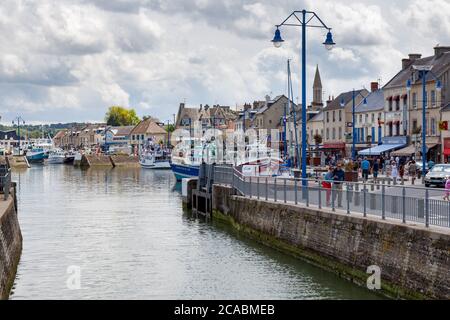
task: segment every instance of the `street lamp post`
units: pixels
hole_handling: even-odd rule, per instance
[[[290,26],[301,27],[302,31],[302,52],[301,56],[302,64],[302,165],[301,169],[302,173],[303,185],[307,184],[306,177],[307,179],[306,164],[306,149],[307,145],[306,138],[306,121],[307,123],[306,114],[306,27],[324,28],[328,30],[325,42],[323,43],[328,50],[331,50],[335,44],[332,38],[331,29],[319,18],[315,12],[303,10],[301,11],[294,11],[280,24],[276,26],[274,37],[272,41],[275,47],[279,48],[284,41],[281,36],[280,27],[283,26]],[[319,24],[312,24],[312,22],[315,17]],[[289,21],[294,20],[293,23]]]
[[[427,152],[426,139],[426,110],[427,104],[426,83],[426,79],[428,74],[432,76],[436,81],[436,91],[441,91],[442,87],[440,81],[435,74],[431,71],[432,67],[431,65],[423,65],[419,66],[413,65],[413,69],[419,72],[419,75],[422,79],[422,143],[422,180],[424,184],[426,172],[426,162],[427,158],[426,156]],[[409,93],[412,87],[412,83],[411,79],[407,79],[406,88]]]
[[[23,126],[24,124],[25,126],[25,122],[21,116],[17,116],[12,122],[13,126],[16,125],[17,125],[18,131],[18,141],[19,147],[18,152],[19,150],[19,157],[21,154],[21,143],[20,128],[21,122]]]

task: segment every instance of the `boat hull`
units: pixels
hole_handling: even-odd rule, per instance
[[[63,164],[65,160],[65,157],[51,157],[51,156],[47,159],[47,163],[50,164]]]
[[[27,158],[28,162],[33,163],[40,163],[44,162],[45,158],[46,158],[46,154],[43,152],[41,153],[35,153],[28,155],[27,154]]]
[[[141,167],[145,169],[162,170],[166,170],[171,169],[171,165],[169,161],[155,161],[157,162],[149,161],[140,161],[140,163]]]
[[[175,176],[177,181],[181,181],[183,178],[187,178],[198,177],[199,173],[199,166],[191,165],[175,164],[171,163],[171,168]]]

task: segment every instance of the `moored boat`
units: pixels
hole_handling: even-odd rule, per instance
[[[63,164],[65,160],[66,156],[66,154],[63,149],[58,148],[56,148],[49,151],[49,155],[47,161],[48,164]]]

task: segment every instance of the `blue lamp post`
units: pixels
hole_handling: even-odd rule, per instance
[[[307,185],[306,158],[307,147],[306,134],[306,121],[307,123],[306,114],[306,27],[324,28],[328,30],[326,38],[323,43],[327,50],[331,50],[335,44],[332,38],[331,29],[319,18],[315,12],[303,10],[301,11],[294,11],[280,24],[276,26],[274,37],[272,41],[275,47],[279,48],[284,41],[281,36],[281,33],[279,29],[282,26],[290,26],[301,27],[302,31],[302,52],[301,56],[302,62],[302,156],[301,171],[302,173],[303,185]],[[314,17],[319,23],[317,24],[312,24]],[[289,20],[295,20],[292,22]]]
[[[433,72],[431,71],[432,67],[431,65],[425,65],[417,66],[413,65],[414,70],[418,71],[419,76],[422,80],[422,178],[423,184],[425,179],[426,171],[426,162],[427,158],[426,156],[427,152],[426,139],[426,110],[427,104],[426,79],[429,73],[436,81],[436,91],[440,92],[442,88],[441,82]],[[407,79],[406,88],[409,93],[412,87],[412,83],[411,79]]]

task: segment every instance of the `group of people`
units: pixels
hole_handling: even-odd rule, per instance
[[[334,204],[337,197],[338,201],[338,207],[342,207],[342,195],[343,185],[345,178],[345,173],[342,168],[342,164],[338,163],[335,167],[331,166],[328,167],[328,171],[325,175],[324,179],[322,182],[322,186],[326,191],[326,202],[327,206],[331,206],[330,205],[332,189],[336,190],[334,191],[332,200]]]
[[[392,179],[395,185],[400,178],[402,185],[406,179],[405,178],[407,175],[407,179],[411,179],[411,183],[415,184],[416,177],[420,177],[422,168],[418,166],[415,160],[410,158],[402,157],[401,158],[397,157],[385,158],[381,156],[370,161],[367,157],[359,158],[357,162],[357,168],[361,170],[361,175],[364,181],[368,180],[372,173],[374,182],[377,182],[378,176],[381,172]],[[435,164],[431,159],[427,164],[430,171]]]

